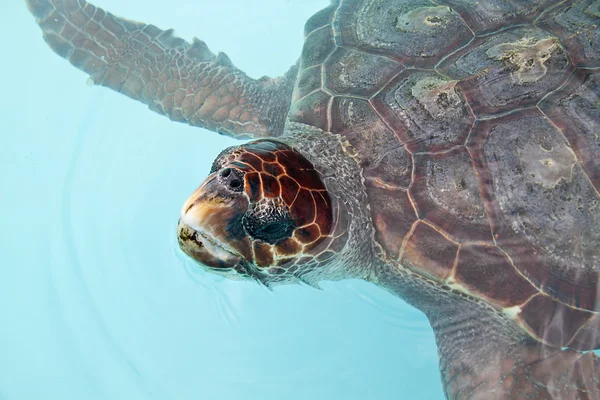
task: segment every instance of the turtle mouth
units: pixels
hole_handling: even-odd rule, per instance
[[[241,256],[224,244],[211,237],[200,229],[191,227],[180,220],[178,226],[178,242],[181,249],[189,256],[196,261],[203,265],[211,268],[220,270],[229,269],[236,269],[237,266],[243,264]]]

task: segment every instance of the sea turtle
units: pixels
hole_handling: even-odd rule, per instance
[[[315,286],[320,281],[359,277],[387,289],[426,313],[435,332],[445,393],[450,399],[547,399],[600,398],[600,364],[593,350],[599,348],[600,188],[600,0],[479,0],[337,0],[307,21],[301,60],[279,79],[252,79],[236,68],[225,54],[213,55],[204,42],[195,38],[191,44],[158,27],[119,18],[81,0],[26,0],[52,50],[89,74],[95,84],[106,86],[148,104],[150,109],[176,120],[235,137],[258,139],[223,151],[215,161],[208,177],[183,206],[178,231],[180,248],[209,270],[231,277],[253,279],[265,285],[301,281]]]

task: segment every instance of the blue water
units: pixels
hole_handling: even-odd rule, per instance
[[[280,286],[271,291],[252,283],[231,282],[201,271],[178,250],[174,232],[181,204],[205,177],[216,154],[234,141],[206,131],[170,121],[149,111],[145,106],[103,88],[87,86],[86,76],[52,53],[42,40],[41,33],[21,0],[0,4],[0,31],[2,92],[0,110],[0,400],[27,399],[243,399],[442,399],[433,333],[422,314],[386,292],[360,281],[325,282],[321,291],[301,286]],[[178,35],[189,40],[194,36],[205,39],[213,51],[226,51],[236,65],[253,77],[282,75],[301,53],[303,21],[327,4],[327,0],[222,0],[178,0],[176,8],[158,0],[98,0],[97,5],[122,16],[175,28]]]

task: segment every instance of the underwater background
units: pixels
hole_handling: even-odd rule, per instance
[[[206,400],[299,399],[443,399],[433,334],[423,314],[386,292],[362,281],[322,282],[322,291],[303,286],[280,286],[271,291],[254,283],[229,281],[204,272],[178,250],[175,231],[181,205],[208,174],[211,163],[221,149],[238,142],[201,129],[175,123],[148,110],[146,106],[107,89],[86,85],[87,76],[53,53],[44,42],[40,31],[22,0],[10,0],[0,4],[1,82],[0,117],[0,399],[199,399]],[[327,0],[226,0],[220,1],[98,0],[95,4],[117,15],[176,30],[177,35],[189,41],[196,36],[206,41],[213,52],[225,51],[236,65],[253,77],[281,75],[299,58],[304,24],[311,15],[328,4]]]

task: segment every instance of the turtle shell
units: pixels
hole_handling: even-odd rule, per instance
[[[600,305],[598,294],[600,262],[600,12],[600,0],[558,1],[552,0],[510,1],[342,0],[314,15],[305,26],[305,41],[289,119],[343,135],[357,150],[363,170],[377,242],[393,265],[418,272],[425,279],[480,300],[504,312],[534,338],[552,346],[592,349],[600,347]]]

